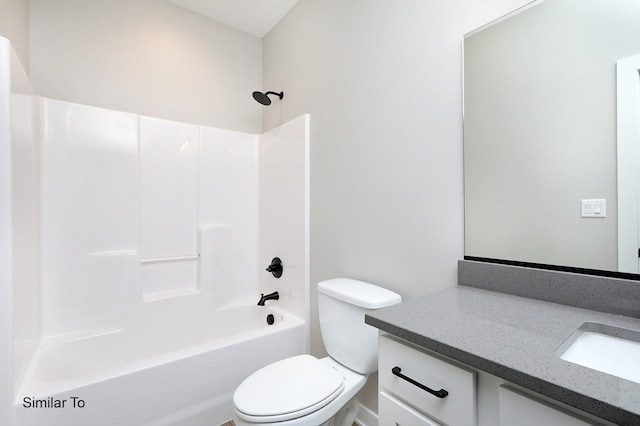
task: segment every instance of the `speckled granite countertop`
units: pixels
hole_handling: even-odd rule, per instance
[[[585,322],[596,322],[640,331],[640,319],[599,312],[464,286],[458,286],[366,314],[366,323],[411,342],[586,412],[619,425],[640,425],[640,384],[622,379],[562,360],[553,353],[569,336]]]

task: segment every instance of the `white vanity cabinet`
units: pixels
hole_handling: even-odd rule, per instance
[[[608,426],[612,424],[560,404],[532,392],[526,391],[499,378],[459,363],[385,333],[381,333],[379,341],[379,426],[588,426]],[[428,387],[431,391],[445,390],[448,395],[438,398],[420,386]],[[393,373],[397,366],[400,373],[405,378]]]
[[[507,386],[499,386],[499,421],[500,426],[537,426],[541,425],[550,426],[588,426],[599,425],[602,423],[594,423],[552,405],[536,399],[510,388]]]
[[[381,335],[379,343],[379,426],[439,425],[476,426],[476,374],[472,369],[443,360],[438,357],[411,347],[387,335]],[[404,420],[401,408],[407,406],[415,410],[414,417],[423,416],[421,422]]]
[[[404,403],[393,396],[385,392],[379,392],[379,412],[378,425],[405,426],[443,426],[426,416],[419,411]]]

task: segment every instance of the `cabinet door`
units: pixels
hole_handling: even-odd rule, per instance
[[[379,413],[378,426],[440,426],[441,425],[423,415],[417,411],[384,392],[379,392]]]
[[[597,424],[564,411],[558,407],[554,407],[544,402],[536,400],[517,391],[501,386],[499,390],[499,404],[500,426],[593,426]]]
[[[379,340],[379,387],[393,396],[439,422],[453,426],[476,426],[476,392],[475,371],[443,360],[425,352],[406,345],[387,336],[381,336]],[[414,383],[393,373],[396,368],[400,369],[399,373],[421,385],[436,391],[444,390],[449,393],[444,397],[438,397],[420,387]]]

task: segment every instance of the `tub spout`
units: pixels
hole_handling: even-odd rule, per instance
[[[261,294],[261,298],[257,304],[259,306],[265,306],[265,302],[268,300],[279,300],[279,294],[276,290],[275,292],[265,295],[266,294]]]

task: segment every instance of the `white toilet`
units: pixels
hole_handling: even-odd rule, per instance
[[[319,316],[322,335],[329,357],[318,359],[309,355],[302,355],[285,359],[269,365],[252,374],[236,389],[233,399],[236,425],[321,426],[352,426],[360,406],[354,395],[364,386],[369,374],[377,370],[378,330],[364,323],[364,314],[368,311],[399,303],[402,299],[398,294],[374,285],[352,279],[338,278],[318,283]]]

